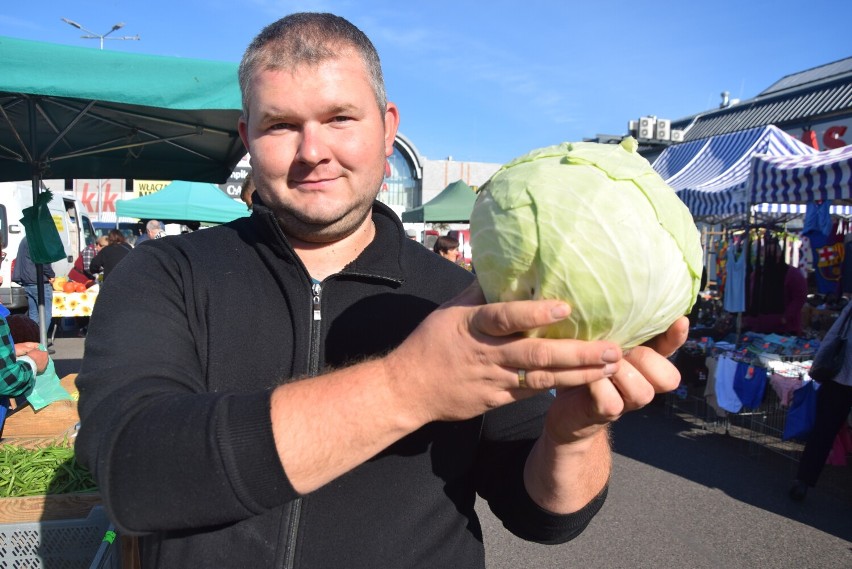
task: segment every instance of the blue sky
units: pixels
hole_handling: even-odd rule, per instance
[[[0,35],[97,48],[100,42],[80,38],[81,32],[60,20],[68,17],[96,33],[104,33],[119,21],[127,25],[112,35],[140,35],[141,41],[105,41],[105,49],[239,62],[245,46],[264,25],[292,11],[330,11],[346,17],[372,37],[382,59],[389,96],[401,109],[401,132],[428,158],[504,163],[535,148],[601,134],[625,134],[628,120],[647,115],[676,119],[719,106],[721,91],[729,90],[732,98],[749,99],[785,75],[852,56],[848,25],[852,18],[852,2],[820,0],[732,1],[550,1],[526,0],[391,2],[372,0],[321,0],[304,2],[277,0],[151,0],[139,1],[119,0],[5,0],[0,15]]]

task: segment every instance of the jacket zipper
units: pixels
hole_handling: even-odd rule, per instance
[[[322,285],[318,283],[312,283],[312,313],[308,372],[309,376],[316,376],[319,372],[320,337],[321,329],[321,303]],[[292,503],[289,518],[289,527],[285,552],[285,569],[294,569],[296,543],[302,503],[302,498],[297,498]]]

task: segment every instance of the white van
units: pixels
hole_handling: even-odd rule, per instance
[[[0,288],[0,302],[12,311],[27,309],[27,300],[22,288],[11,281],[11,270],[21,241],[25,235],[23,226],[20,221],[23,216],[22,209],[32,206],[32,182],[0,182],[0,237],[6,258],[0,265],[0,274],[2,281]],[[51,264],[56,276],[67,275],[81,250],[94,241],[95,236],[91,221],[83,212],[82,206],[72,197],[64,196],[64,180],[45,180],[42,187],[52,190],[53,196],[49,208],[65,249],[66,257]]]

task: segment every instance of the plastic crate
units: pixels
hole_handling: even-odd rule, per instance
[[[0,524],[0,569],[121,569],[120,548],[117,537],[105,540],[105,536],[114,537],[112,526],[103,508],[99,506],[92,509],[87,518],[18,523]]]

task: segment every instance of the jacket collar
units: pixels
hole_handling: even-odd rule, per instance
[[[374,201],[372,215],[376,230],[374,239],[353,262],[348,265],[338,274],[382,279],[400,283],[405,280],[402,265],[402,245],[407,238],[401,222],[394,211],[380,201]],[[251,220],[260,233],[262,242],[272,249],[276,255],[290,262],[301,264],[289,241],[281,229],[271,209],[266,206],[255,192],[253,199]]]

